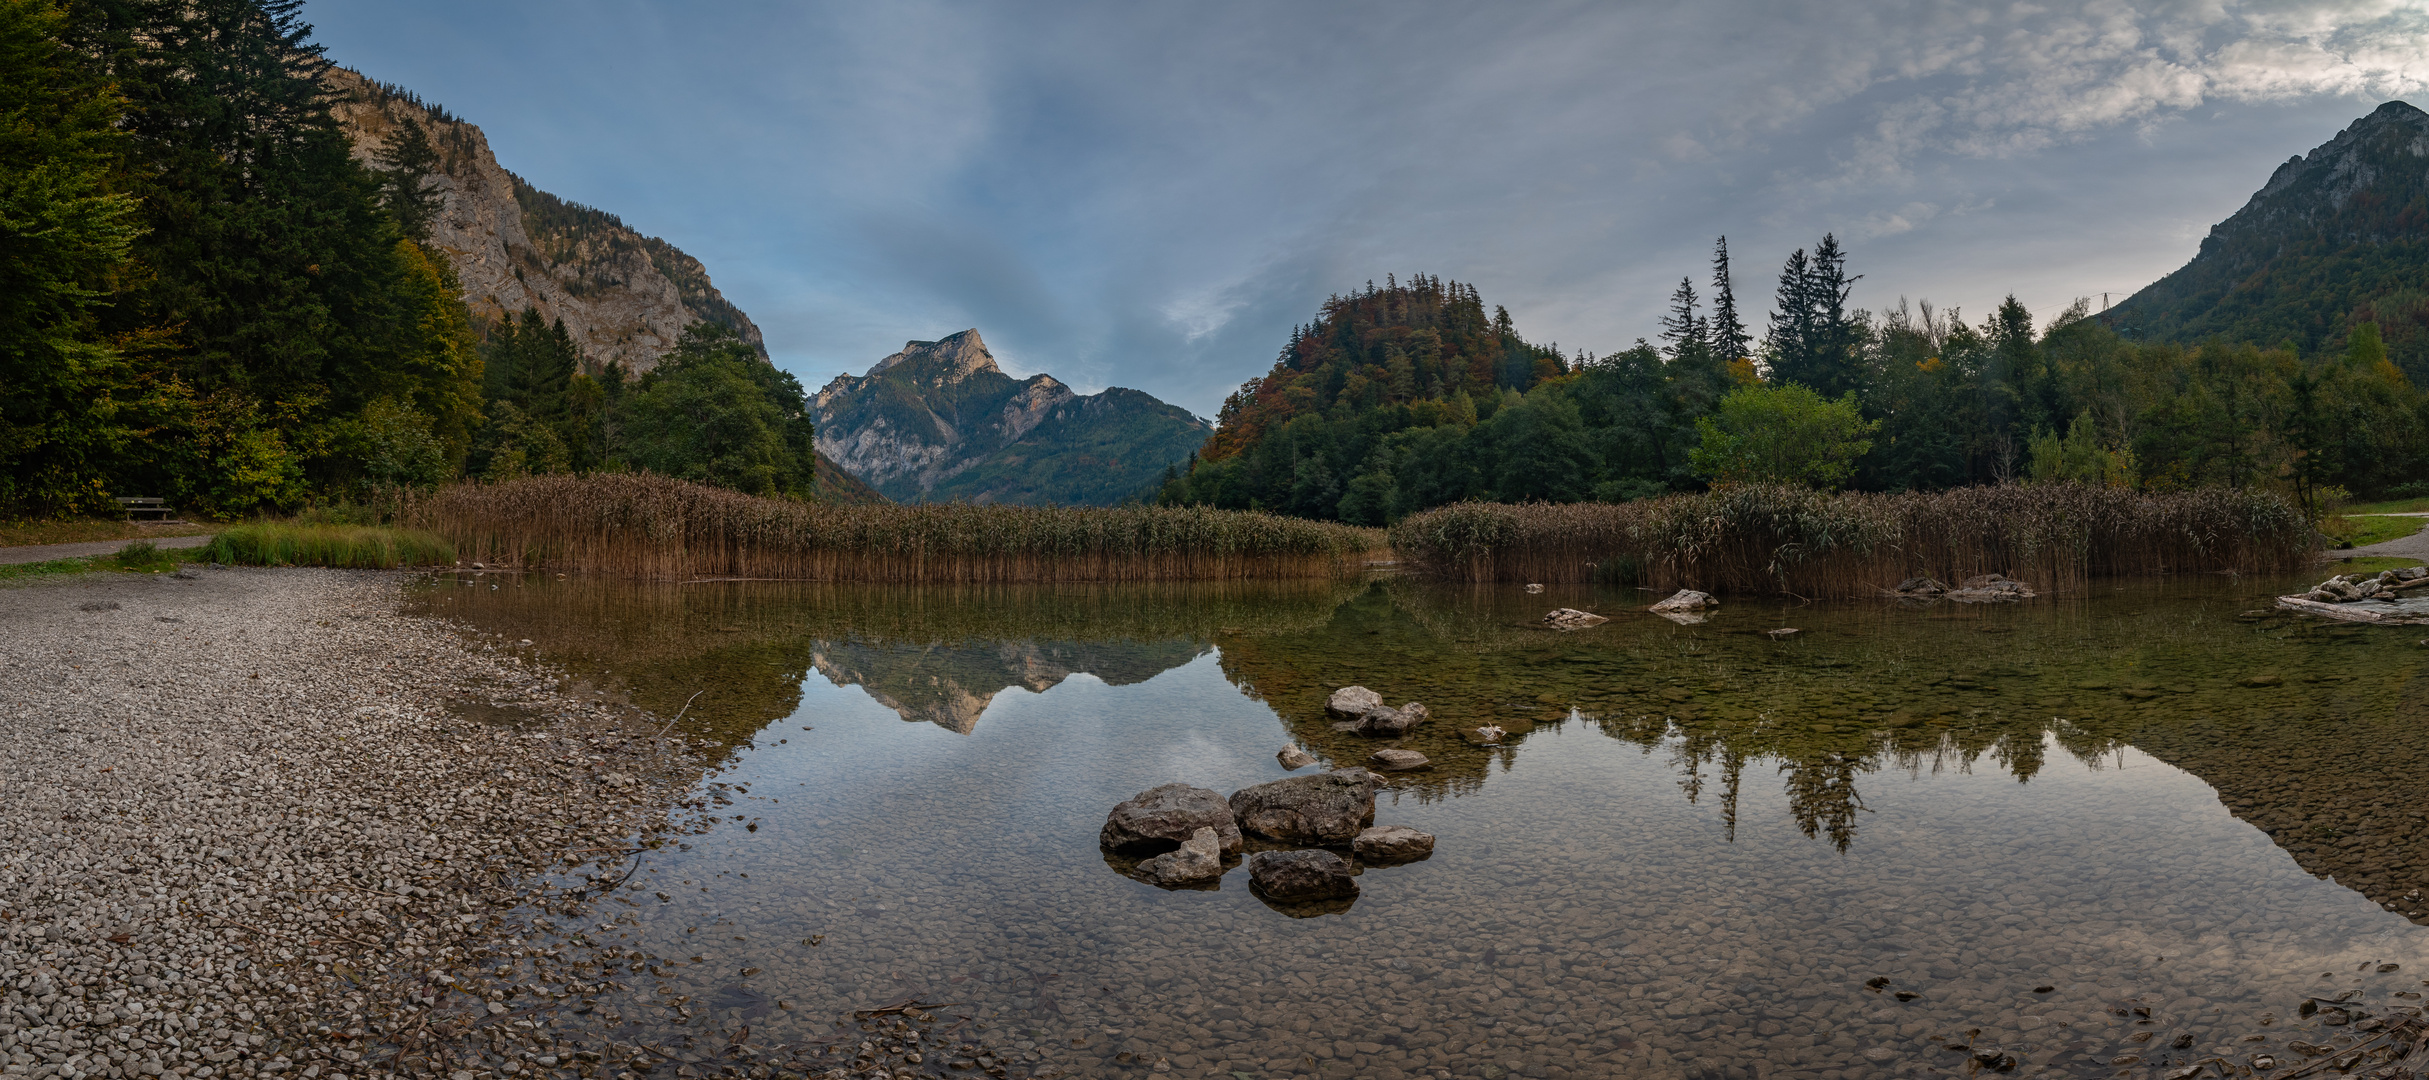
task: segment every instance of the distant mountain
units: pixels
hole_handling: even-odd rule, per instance
[[[1046,373],[1018,381],[1001,371],[974,328],[936,341],[912,341],[859,377],[840,376],[819,391],[813,402],[818,450],[896,501],[965,501],[985,503],[1107,505],[1147,487],[1167,466],[1183,461],[1213,430],[1205,421],[1143,393],[1118,387],[1083,397]]]
[[[487,323],[535,307],[546,320],[563,319],[571,336],[591,361],[620,361],[632,374],[647,371],[677,342],[684,327],[704,319],[728,326],[753,345],[761,345],[761,333],[751,320],[717,291],[702,263],[663,240],[639,234],[611,213],[569,202],[532,186],[499,165],[481,129],[407,93],[338,67],[323,79],[337,99],[332,112],[352,139],[356,158],[376,169],[376,156],[407,119],[421,123],[442,160],[433,185],[445,202],[430,229],[430,242],[448,254],[473,315]]]
[[[2105,312],[2104,318],[2130,336],[2154,340],[2198,341],[2213,336],[2269,344],[2290,339],[2307,351],[2338,348],[2355,322],[2378,322],[2392,358],[2416,383],[2429,383],[2429,114],[2405,102],[2387,102],[2314,150],[2286,161],[2241,210],[2213,228],[2190,263]]]

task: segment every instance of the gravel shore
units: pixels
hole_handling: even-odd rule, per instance
[[[97,574],[0,590],[0,932],[0,1072],[7,1080],[100,1077],[374,1077],[439,1069],[454,1056],[426,1049],[434,1012],[452,1016],[455,1034],[506,1012],[504,991],[458,979],[518,943],[514,922],[548,874],[662,831],[667,807],[702,774],[699,760],[658,742],[648,717],[559,681],[512,646],[482,645],[439,623],[400,615],[402,574],[199,568],[172,575]],[[449,701],[511,706],[520,724],[471,723]],[[544,1064],[565,1076],[596,1074],[598,1054],[567,1053]],[[588,988],[570,977],[533,996],[566,1000]]]

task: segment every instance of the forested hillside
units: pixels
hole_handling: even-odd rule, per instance
[[[2429,112],[2392,100],[2318,147],[2281,165],[2245,207],[2214,228],[2193,258],[2183,267],[2103,313],[2103,319],[2134,340],[2197,342],[2216,337],[2267,344],[2290,342],[2305,352],[2342,349],[2356,326],[2372,323],[2392,359],[2413,381],[2429,380]]]
[[[378,101],[332,95],[332,73],[291,0],[0,0],[0,369],[0,518],[112,513],[111,495],[159,495],[192,514],[235,515],[359,497],[380,486],[572,469],[650,468],[764,493],[874,497],[832,468],[818,469],[800,386],[768,364],[739,312],[724,312],[697,263],[671,250],[635,249],[636,267],[668,266],[664,292],[701,303],[710,322],[672,305],[664,343],[646,359],[682,355],[638,379],[536,308],[473,311],[453,261],[468,256],[434,241],[450,207],[448,163],[480,149],[469,126],[388,88],[364,89]],[[355,147],[338,108],[387,116],[379,146]]]
[[[2208,484],[2278,486],[2310,502],[2323,493],[2424,493],[2424,400],[2366,328],[2332,351],[2219,341],[2192,346],[2127,339],[2077,305],[2042,323],[2011,296],[1977,324],[1927,303],[1867,311],[1855,306],[1847,254],[1828,236],[1787,258],[1761,341],[1739,319],[1725,242],[1714,252],[1709,309],[1690,278],[1676,288],[1660,339],[1606,355],[1569,357],[1525,342],[1504,312],[1488,317],[1474,288],[1422,276],[1327,301],[1314,324],[1296,331],[1269,375],[1245,385],[1225,404],[1220,431],[1186,472],[1175,471],[1157,493],[1161,501],[1266,509],[1374,525],[1460,499],[1575,501],[1631,498],[1725,482],[1771,480],[1892,492],[2046,478],[2166,490]]]

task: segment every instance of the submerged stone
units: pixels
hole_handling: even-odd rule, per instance
[[[1333,852],[1320,850],[1258,851],[1249,860],[1252,887],[1269,899],[1288,902],[1314,901],[1357,896],[1359,889],[1348,863]]]

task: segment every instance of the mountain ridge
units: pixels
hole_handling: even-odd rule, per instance
[[[2101,314],[2127,335],[2153,340],[2198,341],[2214,336],[2268,343],[2291,340],[2306,352],[2340,348],[2353,326],[2366,321],[2378,324],[2391,358],[2416,381],[2429,381],[2429,158],[2429,113],[2402,101],[2388,101],[2323,143],[2280,164],[2244,206],[2212,228],[2190,261]]]
[[[1141,489],[1162,469],[1187,457],[1213,430],[1205,421],[1140,391],[1117,387],[1083,396],[1047,373],[1016,379],[1001,370],[975,327],[933,341],[910,341],[859,376],[838,375],[811,400],[819,451],[896,501],[945,501],[1108,504]]]

